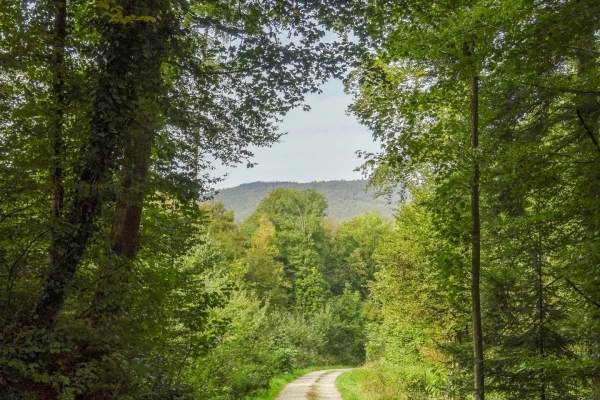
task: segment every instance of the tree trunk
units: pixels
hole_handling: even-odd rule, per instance
[[[542,257],[543,251],[542,244],[541,227],[538,221],[536,225],[535,239],[536,241],[534,246],[535,252],[533,259],[534,260],[537,277],[537,301],[538,335],[538,354],[542,362],[545,355],[545,330],[544,326],[545,322],[544,287],[543,280],[543,262]],[[540,400],[546,400],[546,382],[545,371],[542,367],[540,378]],[[536,214],[539,214],[539,210],[536,209]]]
[[[116,257],[104,264],[102,272],[103,277],[100,281],[95,293],[93,303],[88,314],[92,326],[97,326],[103,316],[109,315],[114,318],[121,314],[123,307],[123,295],[127,292],[126,287],[129,281],[130,270],[128,265],[134,258],[139,245],[139,233],[141,222],[145,192],[144,186],[150,163],[153,138],[153,131],[142,127],[125,151],[124,166],[123,165],[124,174],[121,191],[117,196],[117,201],[111,235],[111,247]]]
[[[149,168],[152,148],[153,134],[151,130],[142,128],[142,131],[127,150],[125,156],[125,174],[122,184],[122,192],[117,201],[114,221],[112,229],[112,248],[116,255],[125,257],[132,260],[137,249],[145,193],[144,186]]]
[[[144,22],[131,24],[111,24],[106,27],[107,45],[103,59],[108,61],[100,69],[90,120],[90,135],[83,146],[80,159],[75,169],[77,176],[74,198],[70,206],[66,207],[50,250],[51,262],[35,312],[40,324],[49,327],[53,325],[65,299],[67,286],[78,268],[94,230],[101,207],[104,193],[102,186],[110,181],[117,166],[126,128],[130,123],[138,100],[139,80],[144,79],[144,74],[131,73],[140,69],[139,65],[149,65],[156,55],[143,49],[147,43],[140,43],[144,34],[151,31]]]
[[[479,190],[480,168],[476,151],[479,144],[479,81],[478,76],[474,75],[471,78],[471,146],[473,151],[472,162],[471,203],[472,227],[471,235],[472,247],[471,295],[472,299],[473,338],[474,346],[474,376],[475,400],[484,400],[485,393],[484,388],[484,360],[480,292],[481,247],[480,242],[480,197]]]
[[[56,224],[61,216],[64,203],[64,196],[63,173],[62,155],[64,147],[63,131],[65,107],[66,105],[64,92],[65,90],[65,75],[64,54],[65,44],[67,33],[67,9],[66,0],[57,0],[54,4],[54,36],[52,46],[51,62],[52,78],[52,92],[51,96],[53,113],[51,123],[49,140],[52,153],[50,172],[50,178],[52,183],[53,195],[52,215],[53,219],[53,238],[56,233]]]
[[[88,313],[92,326],[97,326],[102,317],[117,318],[122,312],[126,302],[124,295],[128,294],[128,284],[130,277],[130,266],[139,246],[139,235],[146,190],[145,186],[150,164],[154,135],[159,126],[160,111],[156,108],[159,91],[162,87],[161,66],[162,61],[161,46],[153,42],[159,55],[145,63],[143,82],[139,82],[144,96],[140,101],[141,105],[132,116],[132,121],[127,128],[121,172],[121,187],[117,190],[115,212],[111,229],[111,246],[114,257],[103,264],[101,272],[102,276],[96,289],[93,302]]]
[[[63,134],[65,103],[65,74],[64,55],[67,32],[67,7],[66,0],[58,0],[52,3],[52,11],[54,15],[52,49],[50,60],[50,68],[52,72],[52,79],[51,106],[52,114],[49,128],[49,141],[51,152],[50,169],[49,173],[52,186],[51,233],[51,249],[57,248],[60,235],[62,229],[61,218],[63,213],[64,203],[63,162],[62,163],[64,143]],[[60,255],[54,250],[51,254],[51,266],[60,263]]]

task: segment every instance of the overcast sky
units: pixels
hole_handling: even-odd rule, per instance
[[[300,109],[292,110],[286,117],[281,127],[282,132],[288,132],[279,143],[274,144],[271,148],[251,148],[255,156],[252,160],[259,164],[249,169],[242,165],[235,168],[220,166],[212,173],[219,175],[228,174],[225,180],[217,185],[218,189],[233,187],[245,183],[260,181],[285,181],[306,182],[326,180],[346,180],[361,179],[361,173],[352,171],[362,163],[355,155],[356,150],[377,151],[380,145],[374,143],[368,130],[359,124],[353,116],[346,115],[346,109],[352,99],[343,92],[343,84],[338,79],[326,83],[322,88],[323,94],[307,96],[307,103],[313,108],[308,113]]]

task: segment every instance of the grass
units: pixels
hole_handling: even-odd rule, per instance
[[[341,374],[336,381],[336,386],[341,395],[343,400],[399,400],[409,398],[431,399],[440,397],[429,393],[418,393],[419,397],[411,397],[407,384],[418,379],[426,379],[428,373],[432,377],[431,373],[420,364],[412,365],[384,365],[376,363],[369,363],[360,368]],[[429,384],[430,380],[425,383]]]
[[[264,389],[251,397],[247,397],[243,400],[275,400],[285,386],[294,380],[310,372],[329,369],[348,368],[347,366],[328,366],[326,367],[312,367],[296,370],[290,373],[278,375],[272,378],[268,389]]]
[[[362,369],[355,369],[343,373],[336,379],[335,384],[342,397],[343,400],[364,400],[366,399],[362,390],[359,383],[365,380],[366,376],[368,372]]]
[[[389,378],[390,375],[397,379],[402,370],[401,368],[393,369],[383,372],[378,365],[368,364],[365,366],[349,371],[342,374],[336,379],[335,384],[342,397],[343,400],[395,400],[407,398],[408,394],[404,392],[405,388],[400,379],[395,381]],[[450,398],[442,394],[430,394],[423,397],[412,397],[410,398],[431,399]],[[503,397],[494,393],[486,393],[486,398],[490,400],[503,400]],[[414,370],[418,370],[418,366],[412,366]],[[388,374],[387,379],[383,374]]]

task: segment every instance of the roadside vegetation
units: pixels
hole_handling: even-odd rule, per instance
[[[338,377],[335,382],[335,385],[341,395],[343,400],[370,400],[365,396],[363,387],[366,380],[366,373],[365,369],[356,369],[354,370],[345,372]]]

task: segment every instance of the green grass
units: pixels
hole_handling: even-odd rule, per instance
[[[250,397],[246,397],[244,400],[275,400],[278,395],[283,389],[285,386],[294,380],[310,372],[329,369],[350,368],[346,366],[329,366],[325,367],[312,367],[296,370],[290,373],[278,375],[272,378],[268,389],[263,390]]]
[[[388,379],[382,380],[384,373],[397,377],[403,370],[401,367],[389,369],[384,372],[378,365],[368,364],[365,366],[349,371],[342,374],[336,379],[335,384],[343,400],[397,400],[401,398],[406,398],[404,392],[404,387],[399,380]],[[505,400],[503,396],[493,393],[486,393],[486,398],[490,400]],[[418,398],[437,399],[446,397],[434,394],[426,397],[415,397]],[[408,369],[414,371],[419,369],[419,366],[408,366]]]
[[[344,400],[366,400],[360,388],[359,382],[363,381],[366,377],[367,371],[360,369],[355,369],[343,373],[336,379],[335,384],[343,399]]]

